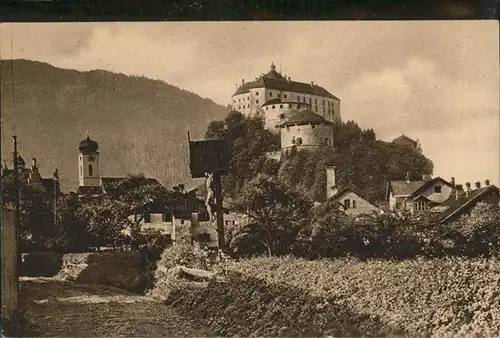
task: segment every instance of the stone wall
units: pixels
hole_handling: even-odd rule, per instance
[[[93,253],[89,253],[67,254],[63,256],[61,269],[56,277],[57,279],[77,282],[87,284],[99,284],[117,287],[136,292],[143,292],[149,285],[149,280],[148,265],[143,254],[139,252],[97,252]]]

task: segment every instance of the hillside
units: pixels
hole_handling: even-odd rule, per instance
[[[84,72],[57,68],[45,63],[26,60],[2,60],[0,65],[2,122],[2,158],[11,166],[11,136],[16,134],[20,140],[19,149],[28,164],[36,157],[41,168],[42,175],[50,176],[55,168],[59,169],[63,190],[74,189],[78,183],[77,157],[78,145],[88,130],[92,139],[99,142],[101,157],[101,176],[118,176],[140,172],[158,179],[169,186],[180,183],[191,184],[188,162],[187,130],[195,138],[203,138],[207,125],[211,120],[224,118],[227,114],[227,109],[209,100],[161,81],[98,70]]]

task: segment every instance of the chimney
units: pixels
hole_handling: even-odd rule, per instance
[[[54,178],[54,180],[58,180],[59,176],[58,175],[58,169],[56,168],[53,174]]]
[[[490,184],[490,183],[489,179],[486,179],[485,182],[485,186],[489,186]]]
[[[36,158],[32,158],[32,170],[35,171],[37,170],[37,162]]]
[[[471,184],[470,182],[466,182],[466,196],[467,198],[470,193],[471,191]]]
[[[326,176],[327,174],[326,183],[326,197],[329,198],[337,193],[338,191],[336,184],[335,169],[337,168],[334,166],[326,166]]]
[[[311,87],[315,86],[314,85],[314,82],[312,80],[311,82]]]
[[[241,84],[243,85],[245,82],[243,78]]]
[[[409,184],[410,182],[410,175],[408,171],[406,174],[406,183]]]
[[[451,178],[450,182],[453,188],[455,188],[455,177],[451,177]]]
[[[457,184],[455,188],[455,196],[457,201],[460,196],[460,195],[463,190],[463,186],[461,184]]]
[[[291,80],[291,77],[289,75],[288,77],[288,82],[292,81]]]
[[[482,188],[481,187],[481,183],[482,182],[478,181],[476,182],[475,183],[476,189]]]

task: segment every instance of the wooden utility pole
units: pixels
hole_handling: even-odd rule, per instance
[[[19,270],[17,257],[18,253],[17,228],[15,211],[3,208],[2,213],[2,221],[1,225],[2,239],[2,287],[1,291],[2,309],[2,317],[6,319],[13,319],[18,310],[18,299],[19,287],[18,272]]]
[[[222,187],[221,176],[220,172],[214,172],[213,174],[215,199],[216,209],[216,221],[217,225],[218,243],[220,250],[224,250],[224,227],[223,214],[222,191]]]
[[[59,187],[58,182],[58,169],[56,168],[54,172],[54,176],[53,180],[54,184],[53,189],[53,208],[54,224],[57,224],[57,207],[58,191]]]
[[[14,214],[15,220],[15,233],[16,243],[20,244],[20,195],[19,191],[20,191],[19,169],[17,143],[17,135],[13,135],[13,142],[14,147],[13,156],[14,177],[15,195],[14,193],[15,207]],[[16,271],[16,276],[20,275],[21,264],[22,262],[20,246],[21,245],[17,245],[17,257],[18,257],[16,266],[17,270]]]

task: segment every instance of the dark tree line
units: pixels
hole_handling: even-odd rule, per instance
[[[313,152],[292,150],[279,161],[267,158],[265,153],[279,149],[279,137],[265,130],[262,117],[247,117],[237,112],[231,112],[224,121],[211,122],[207,129],[206,138],[223,138],[228,141],[231,153],[231,170],[223,180],[225,190],[229,196],[235,197],[245,184],[259,173],[263,173],[278,177],[286,184],[302,191],[312,199],[320,201],[325,199],[326,174],[325,169],[326,165],[335,165],[337,185],[341,187],[352,187],[368,198],[374,200],[384,200],[388,180],[405,179],[407,171],[413,179],[421,179],[423,175],[430,175],[433,171],[433,163],[417,150],[395,144],[377,140],[373,129],[362,130],[357,124],[351,121],[334,125],[334,148],[324,146]]]

